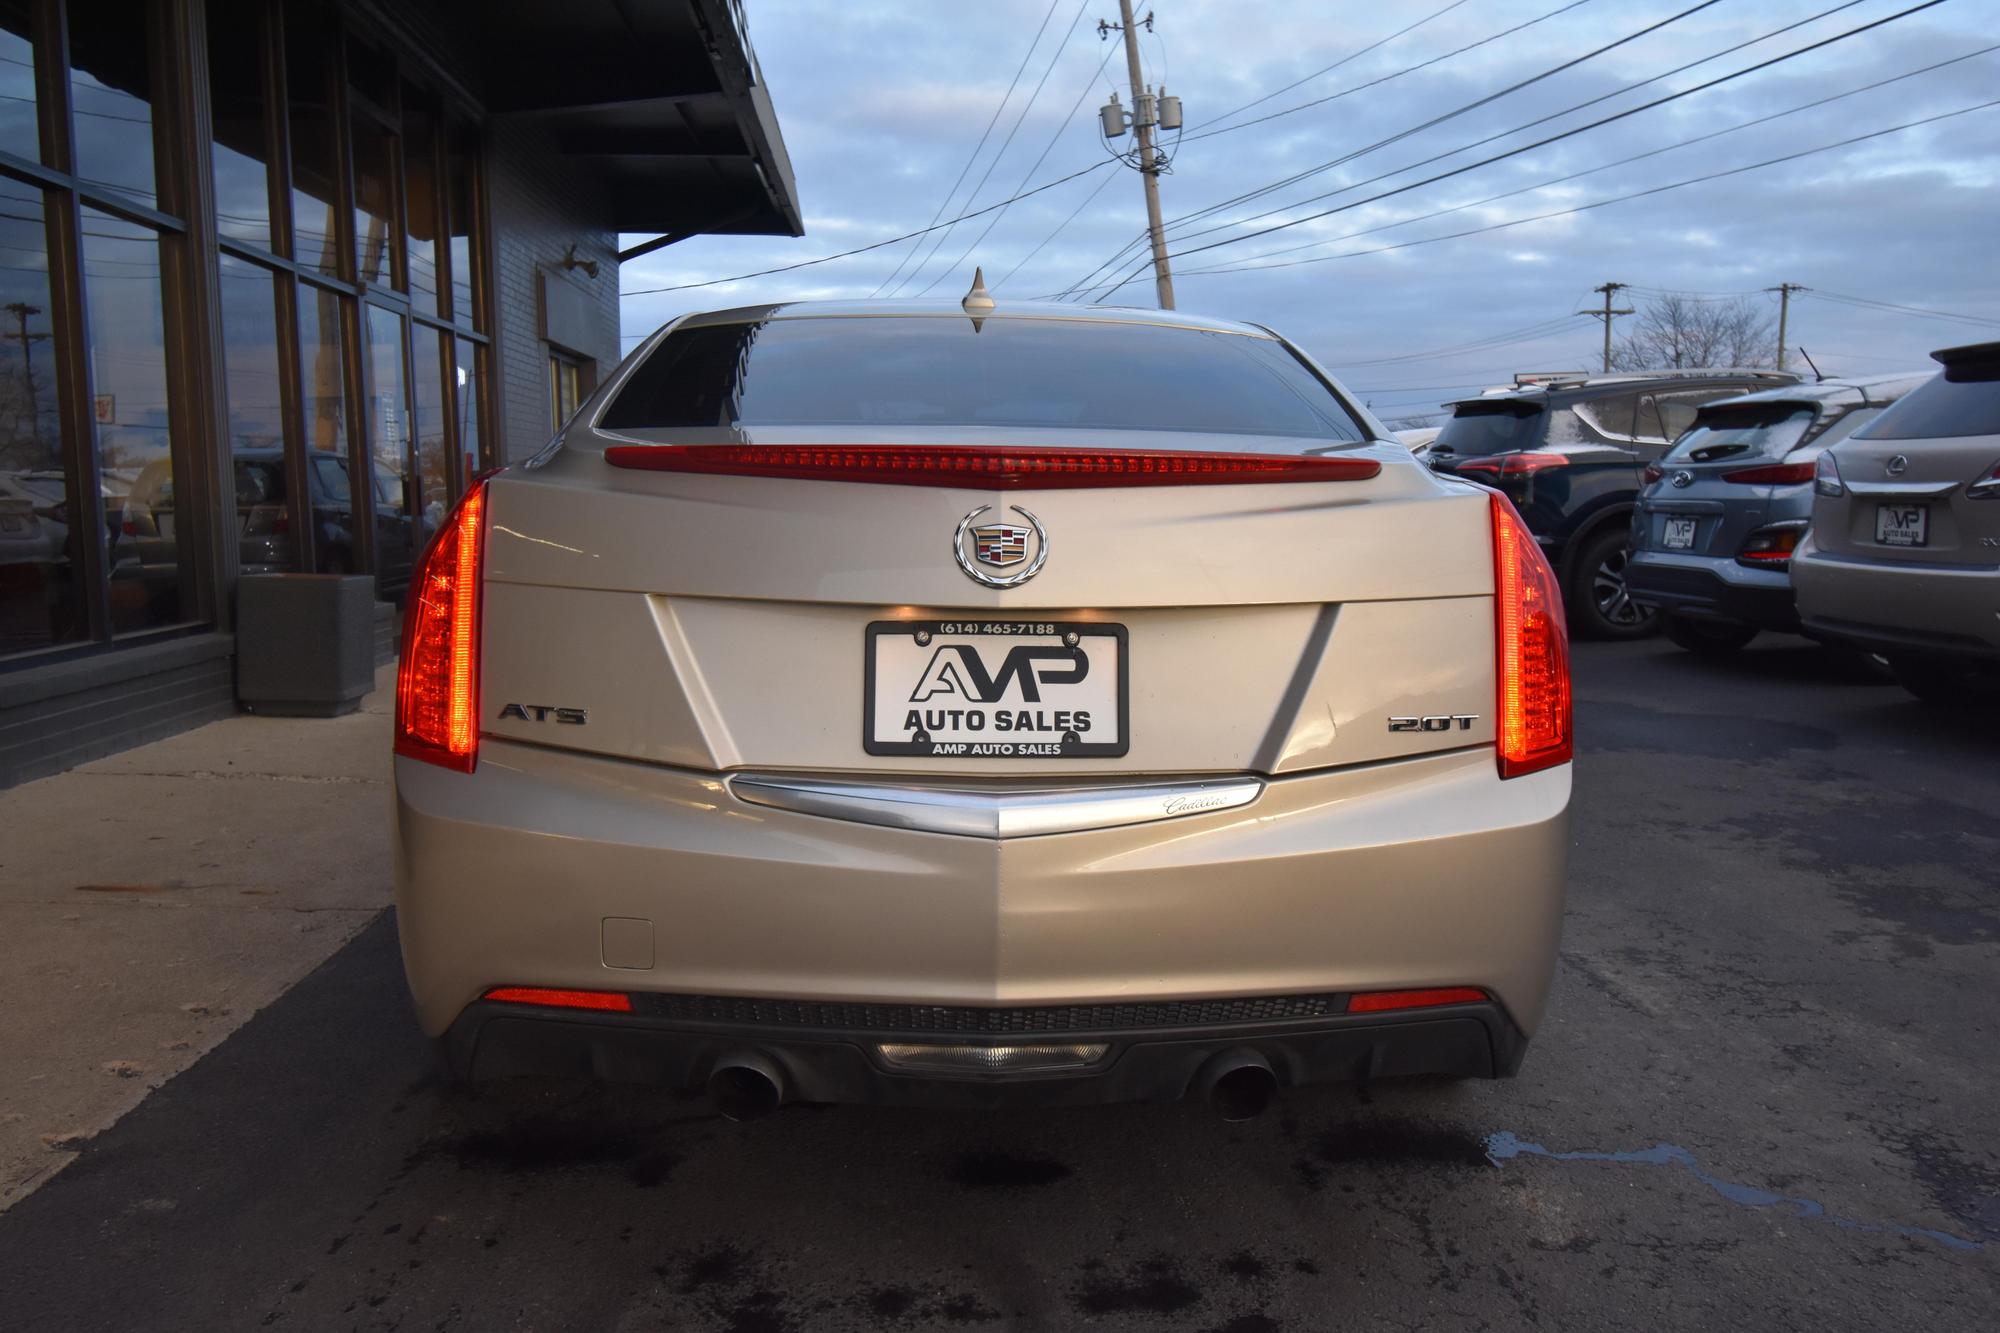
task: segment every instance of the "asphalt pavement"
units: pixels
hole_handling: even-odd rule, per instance
[[[440,1088],[409,1012],[387,915],[101,1136],[64,1171],[0,1217],[0,1323],[11,1329],[706,1329],[1157,1328],[1243,1332],[1360,1328],[1990,1328],[2000,1281],[2000,721],[1922,708],[1862,665],[1775,638],[1728,665],[1705,663],[1659,642],[1579,646],[1576,844],[1563,958],[1552,1011],[1515,1081],[1295,1090],[1262,1120],[1231,1126],[1193,1105],[996,1114],[794,1108],[748,1126],[719,1121],[700,1100],[651,1091],[522,1085],[470,1097]]]

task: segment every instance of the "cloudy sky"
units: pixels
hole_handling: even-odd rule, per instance
[[[1791,281],[1815,290],[1793,300],[1791,337],[1828,372],[1891,370],[1923,363],[1930,348],[2000,336],[2000,105],[1713,180],[1559,216],[1495,227],[1810,150],[2000,99],[2000,35],[2000,0],[1951,0],[1703,92],[1389,198],[1370,198],[1700,84],[1910,8],[1920,0],[1721,0],[1674,20],[1698,0],[1424,0],[1395,5],[1293,0],[1155,0],[1155,31],[1141,40],[1145,77],[1182,98],[1186,126],[1161,187],[1169,222],[1319,167],[1315,175],[1169,227],[1180,309],[1267,323],[1293,337],[1391,418],[1526,369],[1590,366],[1600,325],[1578,315],[1606,279],[1634,284],[1621,303],[1672,290],[1724,298]],[[696,238],[623,266],[626,292],[726,278],[864,246],[981,208],[1081,170],[1087,174],[925,238],[777,275],[624,299],[626,346],[679,311],[794,298],[962,295],[976,261],[1003,302],[1050,296],[1102,269],[1105,287],[1133,270],[1146,217],[1138,174],[1111,161],[1094,113],[1114,88],[1129,103],[1122,46],[1095,31],[1116,0],[985,0],[981,3],[748,0],[749,27],[797,174],[806,237]],[[1150,271],[1106,298],[1152,305]],[[1884,303],[1974,317],[1974,321],[1884,309]],[[1670,18],[1666,25],[1598,55],[1589,53]],[[1509,87],[1584,56],[1580,63],[1509,93]]]

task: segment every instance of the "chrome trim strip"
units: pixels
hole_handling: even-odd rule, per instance
[[[1130,785],[1089,786],[1018,783],[983,786],[972,783],[898,784],[740,774],[727,779],[732,795],[745,802],[799,813],[893,828],[958,836],[1003,839],[1128,826],[1240,808],[1255,802],[1264,791],[1265,781],[1253,777]]]

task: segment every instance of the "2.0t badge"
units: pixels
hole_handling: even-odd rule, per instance
[[[1013,513],[1027,520],[1029,527],[1005,522],[974,526],[974,522],[993,508],[985,504],[961,519],[953,536],[953,552],[958,565],[969,578],[987,587],[1006,588],[1021,585],[1040,572],[1048,557],[1050,544],[1047,533],[1035,515],[1020,506],[1009,506]],[[982,566],[1006,570],[1027,561],[1025,568],[1006,575],[988,573]]]

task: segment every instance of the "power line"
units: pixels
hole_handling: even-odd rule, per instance
[[[1982,325],[2000,325],[2000,319],[1970,315],[1911,306],[1813,289],[1808,294],[1817,298],[1866,309],[1877,309],[1938,319]]]
[[[1047,83],[1062,55],[1076,31],[1090,0],[1081,0],[1071,24],[1049,59],[1035,87],[1019,111],[1005,138],[966,200],[968,205],[976,200],[1014,140]],[[965,251],[958,260],[948,265],[924,287],[915,294],[919,297],[924,296],[959,265],[1004,213],[1005,207],[988,222],[986,230]],[[1041,163],[1039,157],[1016,188],[1025,187],[1028,178]],[[940,236],[932,251],[933,258],[950,234],[948,229],[945,234]],[[921,275],[923,264],[911,272],[907,281],[913,284]],[[1057,138],[1066,126],[1066,122],[1058,126]],[[1053,137],[1048,147],[1053,148]]]
[[[1299,252],[1443,216],[1563,184],[1593,174],[1708,141],[1873,90],[1999,50],[1999,43],[1760,117],[1567,174],[1431,212],[1398,219],[1350,233],[1249,256],[1243,264],[1186,270],[1191,273],[1242,270],[1253,266],[1249,261]],[[1731,300],[1758,293],[1762,288],[1744,292],[1712,293],[1674,292],[1670,293],[1700,301]],[[1634,288],[1645,292],[1666,293],[1666,289]]]
[[[982,151],[1029,62],[1060,0],[1052,0],[1048,10],[1006,91],[975,146],[973,153],[967,160],[951,188],[941,201],[931,221],[924,230],[928,231],[938,226],[938,220],[949,206],[957,191]],[[902,272],[904,267],[922,246],[921,241],[870,294],[871,298],[877,295]]]
[[[2000,98],[1988,101],[1733,168],[1575,206],[1452,233],[1363,250],[1254,267],[1269,268],[1288,267],[1390,252],[1490,232],[1594,210],[1614,204],[1722,179],[1983,110],[2000,105]],[[1979,317],[1957,316],[1976,321]],[[2000,320],[1978,322],[2000,324]]]
[[[1449,4],[1388,35],[1369,44],[1316,71],[1216,117],[1209,123],[1217,125],[1240,113],[1331,72],[1460,7],[1469,0],[1453,0]]]
[[[831,262],[891,246],[1005,207],[1009,204],[1042,193],[1111,165],[1109,160],[1096,162],[1028,190],[1010,199],[961,214],[945,223],[939,223],[866,245],[828,255],[752,272],[714,279],[645,289],[624,290],[619,293],[620,297],[666,293],[704,288],[764,277]]]
[[[1847,31],[1669,95],[1459,167],[1358,200],[1240,235],[1176,251],[1170,257],[1176,258],[1239,243],[1415,190],[1589,131],[1751,74],[1939,5],[1945,0],[1925,0],[1918,4]],[[1130,281],[1128,277],[1117,284],[1120,288]]]
[[[1201,231],[1184,234],[1180,239],[1188,239],[1279,214],[1291,209],[1387,179],[1392,176],[1435,163],[1585,109],[1766,41],[1864,2],[1860,0],[1844,0],[1840,4],[1649,77],[1479,139],[1366,179]],[[1322,172],[1352,159],[1350,155],[1327,162],[1279,183],[1280,187]],[[1217,205],[1178,222],[1219,210],[1222,205]],[[1699,85],[1689,93],[1712,85]],[[1268,189],[1252,193],[1269,193]]]
[[[1028,181],[1041,166],[1062,136],[1072,125],[1084,99],[1090,94],[1113,52],[1113,48],[1107,47],[1105,55],[1080,90],[1073,104],[1058,122],[1055,130],[1036,159],[1022,175],[1015,188],[1016,194],[1027,186]],[[925,295],[950,273],[961,269],[965,260],[977,250],[1005,214],[1004,206],[988,220],[985,227],[961,255],[917,295]],[[1072,23],[1071,36],[1090,1],[1083,0]],[[1043,81],[1047,81],[1048,73],[1044,72]],[[1049,71],[1055,66],[1052,59]],[[1070,40],[1066,35],[1064,46]],[[1061,57],[1060,47],[1056,54]],[[1029,105],[1034,104],[1032,96]]]
[[[989,284],[989,290],[996,291],[1072,223],[1075,219],[1116,176],[1106,176],[1087,194],[1074,210],[1003,276]]]
[[[1570,0],[1563,5],[1477,41],[1369,81],[1283,111],[1224,128],[1186,136],[1190,139],[1203,138],[1243,128],[1372,88],[1449,59],[1555,17],[1590,0]],[[1169,221],[1167,227],[1178,226],[1299,180],[1385,145],[1394,140],[1385,140],[1296,176],[1224,200]],[[1087,293],[1094,285],[1093,280],[1105,270],[1116,266],[1133,245],[1144,243],[1147,237],[1143,232],[1138,238],[1126,242],[1110,257],[1062,293]]]

